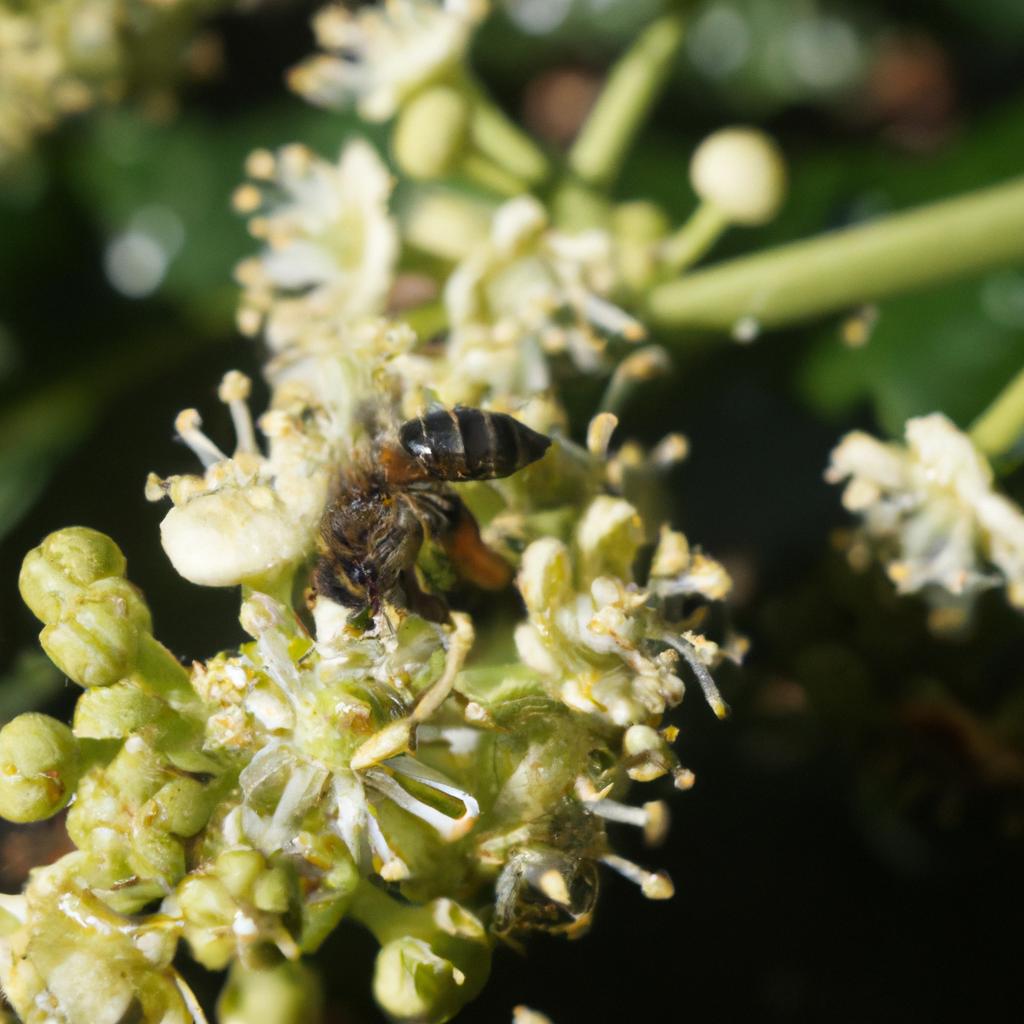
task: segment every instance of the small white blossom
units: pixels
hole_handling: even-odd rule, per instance
[[[901,593],[922,591],[941,608],[967,607],[977,592],[1004,583],[1011,603],[1024,609],[1024,514],[1018,506],[993,489],[993,470],[965,434],[940,413],[909,420],[906,425],[906,444],[883,443],[859,431],[847,435],[833,452],[826,478],[831,483],[847,481],[843,496],[843,506],[862,517],[867,536],[880,544],[890,578]]]
[[[370,145],[358,139],[346,144],[336,165],[322,159],[301,145],[286,146],[275,155],[263,150],[253,153],[248,162],[249,175],[271,186],[244,185],[235,193],[235,205],[241,212],[254,214],[249,222],[250,233],[266,242],[262,253],[239,264],[235,274],[244,291],[238,320],[244,333],[255,334],[263,327],[269,346],[280,352],[310,331],[339,329],[352,320],[382,313],[398,251],[397,228],[387,212],[392,180],[385,166]]]
[[[339,4],[323,8],[313,21],[318,44],[329,53],[317,55],[294,69],[289,80],[293,88],[310,101],[331,108],[357,107],[359,114],[370,122],[386,121],[394,115],[402,103],[421,88],[453,72],[465,55],[474,28],[487,12],[487,0],[385,0],[383,7],[365,6],[354,12]]]
[[[161,524],[161,541],[175,569],[189,581],[205,586],[229,586],[271,575],[303,559],[312,547],[316,528],[327,498],[332,450],[317,419],[317,411],[306,404],[274,409],[261,418],[261,428],[270,446],[266,456],[258,450],[246,402],[250,384],[242,374],[228,373],[219,393],[232,410],[239,442],[233,457],[226,456],[201,432],[198,412],[187,409],[177,417],[176,430],[206,467],[203,476],[185,475],[163,479],[151,474],[145,493],[153,501],[169,496],[174,505]]]
[[[684,686],[675,671],[680,654],[688,662],[718,715],[726,711],[707,670],[721,658],[717,645],[692,631],[681,631],[664,620],[651,599],[651,592],[630,581],[630,569],[642,539],[642,525],[635,509],[622,499],[600,496],[586,510],[576,532],[573,551],[553,537],[535,541],[524,553],[519,585],[529,616],[515,634],[519,657],[552,685],[559,699],[576,710],[603,715],[621,727],[656,721],[683,698]],[[655,558],[665,564],[670,555],[662,553]]]
[[[224,676],[232,664],[244,664],[248,683],[241,697],[230,687],[218,687],[228,706],[242,710],[255,754],[240,775],[242,798],[241,822],[247,839],[266,854],[300,849],[304,818],[316,805],[326,806],[325,824],[346,843],[355,862],[391,880],[408,877],[408,869],[377,819],[375,808],[384,799],[408,812],[449,842],[460,837],[473,825],[480,811],[473,796],[406,753],[418,722],[434,712],[434,696],[447,693],[447,682],[465,658],[465,633],[459,621],[449,628],[406,615],[396,632],[332,634],[313,643],[287,609],[263,594],[256,594],[244,604],[240,621],[256,641],[253,653],[215,667],[214,677]],[[465,813],[451,818],[414,796],[401,784],[404,778],[460,800]],[[220,745],[226,737],[215,715],[208,724],[208,739]],[[368,756],[370,746],[380,757]]]
[[[599,229],[571,236],[550,229],[544,207],[531,196],[520,196],[505,203],[494,215],[490,239],[458,266],[447,281],[444,297],[451,328],[447,357],[453,369],[452,400],[475,401],[485,394],[501,397],[516,396],[523,400],[550,387],[549,356],[565,353],[583,370],[593,371],[601,366],[609,334],[636,341],[645,335],[641,325],[605,298],[617,284],[610,237]]]

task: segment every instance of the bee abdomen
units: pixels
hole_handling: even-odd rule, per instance
[[[457,407],[451,410],[439,409],[404,423],[399,430],[400,441],[405,451],[417,461],[431,477],[449,481],[493,479],[509,476],[540,458],[551,444],[550,439],[505,414],[464,407]]]

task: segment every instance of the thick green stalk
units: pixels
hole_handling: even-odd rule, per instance
[[[684,34],[685,16],[683,11],[673,11],[658,18],[645,29],[614,67],[568,156],[569,168],[580,181],[596,188],[607,188],[614,182],[632,142],[642,126],[670,70]]]
[[[970,437],[978,448],[989,456],[997,456],[1008,453],[1024,434],[1024,369],[1022,369],[999,394],[987,409],[975,421],[969,429]]]
[[[1024,260],[1024,177],[1009,182],[927,206],[715,266],[655,287],[648,297],[647,314],[652,325],[669,328],[727,331],[742,323],[771,328],[851,308],[870,301]]]
[[[550,172],[550,165],[545,154],[530,136],[504,114],[489,95],[475,82],[467,81],[466,88],[472,98],[472,110],[470,124],[470,134],[477,151],[515,178],[520,178],[529,186],[535,186],[547,178]]]

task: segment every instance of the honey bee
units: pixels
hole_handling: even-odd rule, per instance
[[[400,425],[396,436],[380,439],[339,475],[320,525],[319,556],[313,575],[313,591],[347,608],[378,614],[382,604],[401,586],[408,607],[432,621],[445,621],[449,615],[444,600],[421,590],[414,566],[424,540],[429,536],[444,548],[457,572],[466,580],[485,589],[501,589],[511,581],[512,567],[483,543],[477,523],[466,506],[447,483],[507,477],[542,457],[552,441],[508,415],[464,407],[434,410]]]

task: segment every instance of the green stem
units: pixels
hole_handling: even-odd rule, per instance
[[[536,186],[549,176],[551,168],[547,157],[531,137],[516,124],[496,105],[491,97],[475,82],[467,80],[466,87],[472,99],[472,111],[470,129],[472,141],[481,154],[510,174],[514,178],[520,179],[529,186]]]
[[[1024,259],[1024,177],[1007,183],[861,225],[792,244],[702,270],[654,288],[648,297],[647,312],[652,323],[658,327],[726,331],[743,322],[756,324],[758,329],[780,326],[1019,261]]]
[[[716,206],[703,201],[694,211],[690,218],[661,245],[661,261],[664,270],[670,274],[677,274],[693,265],[709,251],[727,228],[729,223]]]
[[[990,457],[1003,455],[1013,448],[1024,433],[1024,369],[1022,369],[999,394],[986,410],[976,419],[969,429],[970,438],[980,450]]]
[[[466,178],[488,190],[506,197],[514,197],[527,191],[525,181],[512,173],[504,166],[479,153],[469,153],[463,160],[460,169]]]
[[[569,153],[568,164],[575,176],[588,185],[606,189],[611,186],[617,176],[632,142],[642,126],[670,72],[683,37],[685,22],[684,11],[673,11],[658,18],[645,29],[613,68],[604,87]]]

